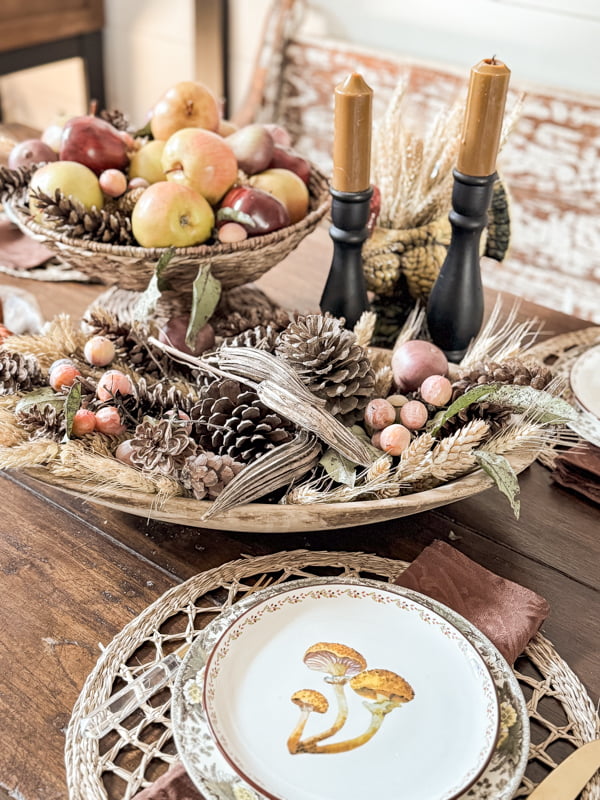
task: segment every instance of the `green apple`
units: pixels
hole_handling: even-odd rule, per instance
[[[190,187],[206,198],[211,205],[216,205],[237,179],[238,163],[233,151],[223,138],[217,134],[200,128],[184,128],[173,134],[165,143],[161,163],[168,181],[173,182]]]
[[[285,168],[270,168],[254,175],[249,180],[250,184],[254,187],[270,193],[283,203],[289,214],[291,225],[306,217],[309,205],[309,192],[305,182],[295,173]]]
[[[143,178],[150,184],[167,180],[161,165],[161,160],[165,142],[161,140],[151,140],[133,153],[130,160],[129,171],[129,179],[138,177]]]
[[[65,195],[72,197],[79,201],[88,209],[95,207],[101,209],[104,204],[104,197],[97,177],[93,171],[86,166],[78,162],[65,160],[59,160],[47,164],[36,170],[30,180],[30,195],[29,206],[32,217],[40,222],[42,218],[42,212],[31,194],[31,190],[36,190],[52,196],[57,188]]]
[[[214,224],[214,214],[212,208],[204,197],[189,187],[168,181],[153,183],[145,190],[135,205],[132,215],[132,231],[139,244],[143,247],[185,247],[203,243],[210,237]]]

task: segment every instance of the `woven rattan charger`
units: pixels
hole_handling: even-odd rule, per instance
[[[80,720],[126,681],[131,680],[153,663],[187,642],[220,612],[251,591],[288,580],[324,575],[378,578],[391,582],[409,565],[405,562],[359,553],[312,552],[299,550],[233,561],[199,574],[168,591],[123,629],[104,650],[96,666],[88,678],[75,705],[66,738],[66,766],[70,800],[128,800],[163,773],[177,758],[173,742],[169,715],[170,692],[166,689],[140,708],[127,722],[127,727],[120,725],[100,741],[80,735]],[[538,633],[516,664],[515,672],[528,702],[533,742],[530,750],[528,771],[536,781],[556,765],[552,755],[552,746],[558,741],[566,742],[574,748],[600,735],[600,721],[583,686],[547,639]],[[582,800],[600,800],[600,778],[596,777],[581,794]],[[528,797],[534,784],[527,775],[515,797]]]

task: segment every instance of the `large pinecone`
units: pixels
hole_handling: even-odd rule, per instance
[[[147,471],[158,472],[171,476],[176,476],[183,466],[186,459],[194,455],[196,451],[196,444],[187,433],[187,426],[176,419],[157,419],[148,418],[137,426],[131,442],[131,460],[134,465]]]
[[[251,347],[273,353],[279,334],[283,328],[275,323],[269,323],[266,325],[260,325],[246,330],[240,333],[236,336],[229,337],[223,340],[222,345],[232,347]]]
[[[41,208],[45,222],[58,232],[64,233],[73,238],[120,245],[126,245],[134,243],[130,217],[116,208],[88,209],[74,197],[65,195],[57,188],[52,196],[40,191],[33,190],[29,193],[36,201],[37,205]]]
[[[41,164],[27,165],[12,169],[6,166],[0,166],[0,197],[13,195],[17,190],[24,190],[29,184],[31,177]]]
[[[16,417],[17,423],[26,430],[31,440],[42,439],[51,439],[58,442],[62,440],[66,432],[66,420],[63,411],[50,404],[45,404],[41,406],[34,405],[23,411],[17,412]]]
[[[168,382],[149,383],[143,376],[136,381],[135,403],[132,408],[141,420],[144,416],[161,417],[170,411],[181,411],[188,414],[197,400],[196,394],[185,392],[176,385]]]
[[[234,337],[258,326],[275,328],[278,332],[282,330],[289,324],[291,318],[289,313],[271,301],[263,291],[252,285],[246,285],[242,287],[237,287],[224,292],[216,309],[211,319],[211,324],[218,340]]]
[[[280,334],[276,352],[294,368],[305,385],[317,396],[326,400],[328,410],[346,425],[351,425],[362,417],[364,409],[371,398],[374,390],[374,373],[366,351],[357,342],[354,333],[344,328],[340,319],[326,315],[306,315],[293,322]]]
[[[211,500],[215,499],[225,487],[240,471],[244,467],[243,463],[234,461],[229,455],[220,456],[209,452],[202,452],[187,459],[181,473],[181,481],[184,487],[190,491],[196,499],[201,500],[207,498]]]
[[[195,426],[195,437],[203,449],[221,455],[228,455],[238,462],[249,463],[267,451],[290,440],[294,434],[294,427],[292,423],[269,409],[260,401],[256,393],[232,379],[218,379],[201,389],[200,400],[192,409],[191,416]]]
[[[0,350],[0,395],[5,395],[28,391],[45,383],[40,366],[36,358],[31,355],[16,353],[6,350]]]
[[[491,361],[478,363],[469,369],[460,373],[459,377],[453,384],[452,402],[470,389],[477,385],[490,384],[507,384],[523,386],[530,386],[541,391],[550,383],[553,377],[551,370],[543,365],[532,363],[527,363],[517,358],[512,358],[500,363]]]

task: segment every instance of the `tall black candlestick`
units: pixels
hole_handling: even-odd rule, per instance
[[[331,214],[333,223],[329,232],[334,244],[334,251],[330,270],[320,302],[321,311],[330,313],[337,317],[343,317],[347,328],[352,329],[364,311],[368,310],[369,305],[362,263],[362,244],[368,236],[367,222],[369,217],[371,196],[374,190],[370,186],[367,190],[358,192],[344,192],[331,188],[332,202]]]
[[[449,361],[458,362],[463,357],[472,339],[479,333],[482,324],[484,307],[480,265],[480,238],[487,221],[487,213],[497,177],[496,173],[486,176],[468,176],[454,169],[454,181],[452,197],[452,208],[449,217],[452,228],[451,240],[447,255],[430,295],[427,307],[427,324],[433,342],[444,351]]]

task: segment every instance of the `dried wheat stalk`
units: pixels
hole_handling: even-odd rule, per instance
[[[333,489],[322,490],[318,488],[322,483],[322,478],[317,478],[293,489],[286,494],[282,502],[289,504],[319,504],[352,502],[366,495],[377,496],[397,496],[398,485],[390,468],[391,460],[388,456],[383,456],[373,463],[370,468],[359,475],[354,486],[341,485]]]
[[[59,455],[60,449],[59,444],[51,440],[40,439],[36,441],[27,441],[15,446],[0,448],[0,469],[24,468],[42,465],[48,465]]]
[[[489,318],[478,335],[472,342],[459,365],[461,370],[470,368],[478,362],[486,360],[500,362],[521,355],[538,338],[541,328],[541,323],[535,318],[517,324],[518,302],[514,305],[507,314],[503,313],[502,299],[498,295]]]
[[[13,447],[26,440],[26,435],[23,429],[17,425],[15,419],[13,411],[6,408],[0,407],[0,447]]]
[[[377,397],[386,398],[390,393],[393,382],[393,373],[390,365],[385,365],[375,370],[375,377],[373,391],[373,397]]]
[[[33,335],[21,335],[11,337],[5,341],[5,346],[14,352],[35,355],[43,369],[48,369],[54,360],[65,357],[71,357],[77,353],[81,354],[87,337],[84,333],[75,330],[69,316],[62,314],[53,319],[43,334]]]
[[[374,333],[377,320],[377,313],[370,311],[364,311],[361,315],[354,327],[353,331],[356,337],[357,342],[360,346],[365,348],[369,346],[372,340]]]
[[[432,435],[426,432],[412,440],[407,449],[402,453],[400,462],[395,471],[395,478],[399,483],[407,480],[423,463],[427,455],[432,449],[436,441]]]

